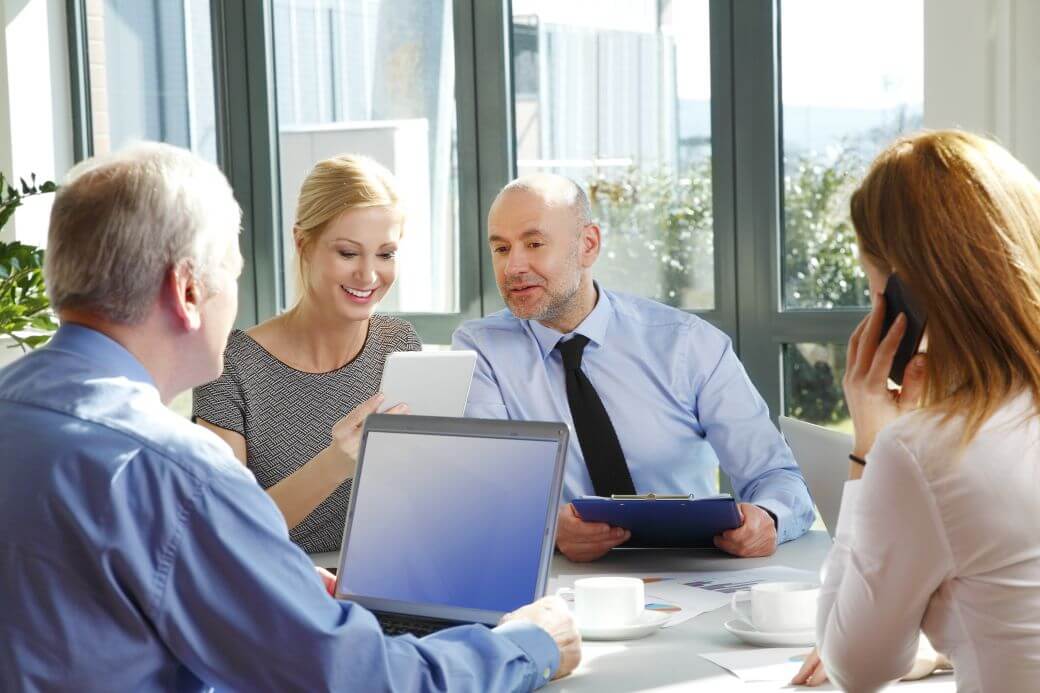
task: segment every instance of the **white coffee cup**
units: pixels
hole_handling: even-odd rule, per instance
[[[644,584],[641,579],[629,577],[592,577],[575,580],[574,589],[562,588],[556,594],[565,597],[573,594],[575,618],[579,627],[592,628],[614,628],[627,626],[636,623],[645,609],[645,595]]]
[[[817,602],[819,594],[819,585],[805,582],[768,582],[754,585],[749,589],[733,593],[731,600],[731,610],[757,630],[764,632],[792,632],[813,630],[816,624]]]

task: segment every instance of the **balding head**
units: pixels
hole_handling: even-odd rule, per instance
[[[524,193],[536,196],[548,207],[563,208],[570,210],[579,229],[592,223],[590,201],[583,188],[571,178],[553,173],[536,173],[519,177],[505,186],[496,198],[495,203],[506,196],[515,193]]]

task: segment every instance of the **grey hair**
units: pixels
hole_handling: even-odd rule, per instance
[[[545,173],[537,173],[517,178],[506,185],[499,193],[499,197],[511,192],[524,192],[538,195],[551,205],[559,204],[571,209],[580,227],[586,226],[593,223],[590,200],[583,187],[570,177],[557,174]]]
[[[242,214],[225,177],[217,167],[181,148],[159,143],[139,143],[111,154],[90,158],[73,167],[57,194],[52,208],[45,259],[45,281],[52,305],[57,309],[70,308],[86,310],[118,323],[135,324],[144,319],[155,301],[168,269],[187,261],[195,277],[209,290],[219,284],[213,281],[239,231]]]

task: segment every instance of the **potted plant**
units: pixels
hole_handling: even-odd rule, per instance
[[[43,280],[43,249],[15,241],[10,243],[0,242],[0,365],[7,363],[27,351],[46,342],[58,327],[50,307]],[[57,186],[50,180],[37,185],[35,174],[29,184],[22,178],[20,190],[8,184],[0,173],[0,226],[2,230],[26,197],[54,192]]]

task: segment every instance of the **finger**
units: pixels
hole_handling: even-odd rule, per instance
[[[885,385],[901,340],[906,330],[906,315],[900,312],[890,329],[878,346],[867,375],[868,383]]]
[[[383,393],[377,393],[348,413],[343,419],[356,423],[359,419],[363,421],[368,415],[375,412],[385,399]]]
[[[813,687],[818,686],[826,682],[828,678],[822,661],[819,661],[812,673],[808,678],[806,685]]]
[[[868,313],[859,323],[850,337],[847,349],[847,357],[846,364],[848,364],[847,375],[856,362],[856,357],[858,353],[858,345],[862,337],[862,333],[869,320],[870,314]]]
[[[399,403],[390,408],[383,413],[387,414],[402,415],[406,415],[410,413],[410,407],[405,403]]]
[[[819,660],[815,648],[806,657],[802,665],[796,675],[792,678],[791,683],[797,685],[805,683],[813,672]]]
[[[869,373],[879,341],[885,313],[885,300],[883,294],[876,294],[871,312],[868,316],[866,326],[860,338],[857,357],[858,373]]]
[[[927,358],[925,354],[917,354],[909,363],[905,372],[898,400],[899,405],[901,409],[910,409],[919,406],[924,390],[926,378],[926,370]]]
[[[567,537],[568,543],[577,544],[600,544],[612,542],[620,543],[627,540],[630,535],[628,531],[622,528],[608,526],[608,531],[604,534],[599,534],[591,536],[585,535],[572,535]]]

